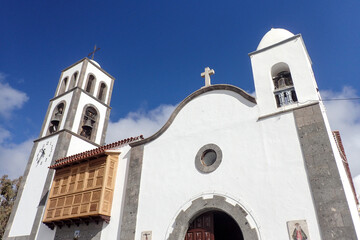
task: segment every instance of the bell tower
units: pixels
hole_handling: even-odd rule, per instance
[[[17,198],[7,225],[4,239],[53,239],[55,232],[51,230],[41,222],[48,193],[53,177],[54,171],[47,168],[58,159],[98,147],[104,144],[110,112],[110,104],[112,91],[114,82],[114,78],[100,67],[98,63],[87,58],[84,58],[62,71],[54,97],[50,101],[40,133],[39,138],[35,140],[18,194]]]
[[[343,161],[333,136],[326,114],[325,108],[321,99],[312,69],[312,64],[301,35],[295,35],[284,29],[271,29],[262,39],[256,51],[249,54],[250,55],[255,85],[257,106],[260,114],[259,119],[269,123],[269,128],[273,129],[269,139],[277,135],[275,134],[290,136],[283,126],[293,126],[295,131],[293,140],[287,139],[276,143],[277,147],[284,144],[279,153],[284,154],[283,149],[289,149],[290,144],[296,143],[301,151],[298,159],[291,164],[291,168],[296,164],[303,166],[307,177],[298,181],[308,184],[314,209],[317,217],[318,229],[321,239],[330,239],[339,238],[358,239],[359,229],[359,218],[350,183],[343,165]],[[326,171],[321,167],[326,166]],[[329,209],[336,209],[330,212]],[[332,190],[334,194],[329,194]],[[312,227],[316,228],[314,223]]]
[[[284,29],[275,29],[273,28],[263,37],[258,46],[256,51],[249,54],[251,61],[255,85],[256,96],[261,116],[265,116],[271,114],[301,106],[301,105],[310,103],[310,101],[317,102],[321,99],[317,90],[317,86],[312,69],[312,64],[301,35],[299,34],[296,35]]]

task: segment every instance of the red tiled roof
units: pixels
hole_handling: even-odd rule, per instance
[[[350,170],[349,163],[348,163],[344,148],[339,131],[332,131],[333,135],[339,151],[340,155],[342,159],[343,165],[345,169],[346,173],[352,189],[356,203],[357,204],[359,204],[359,202],[356,196],[356,193]]]
[[[143,135],[140,135],[140,136],[128,138],[96,148],[88,151],[83,152],[56,160],[54,165],[53,163],[49,168],[54,169],[56,169],[65,165],[79,161],[86,158],[98,155],[105,152],[105,150],[106,150],[118,147],[132,142],[144,139]]]

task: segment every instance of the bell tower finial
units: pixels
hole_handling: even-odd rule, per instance
[[[95,43],[94,50],[88,54],[88,58],[89,57],[91,56],[91,60],[95,59],[94,58],[95,51],[96,53],[99,49],[100,51],[100,48],[97,48]]]

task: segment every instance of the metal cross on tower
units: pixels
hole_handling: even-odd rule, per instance
[[[94,50],[88,54],[88,58],[89,57],[92,55],[91,59],[93,60],[94,59],[94,55],[96,51],[100,50],[100,48],[97,48],[95,44],[94,49]]]
[[[206,67],[204,72],[202,74],[201,72],[201,77],[204,77],[205,79],[205,87],[207,87],[211,85],[211,81],[210,76],[215,74],[215,71],[214,70],[209,68],[210,67]]]

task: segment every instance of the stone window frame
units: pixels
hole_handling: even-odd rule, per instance
[[[223,155],[221,150],[220,147],[215,144],[211,143],[212,144],[207,144],[200,148],[197,153],[195,157],[195,165],[198,171],[202,172],[203,173],[210,173],[216,170],[220,165],[221,164]],[[214,163],[208,166],[207,166],[202,163],[202,159],[204,154],[205,153],[209,150],[213,150],[216,154],[216,159]]]

